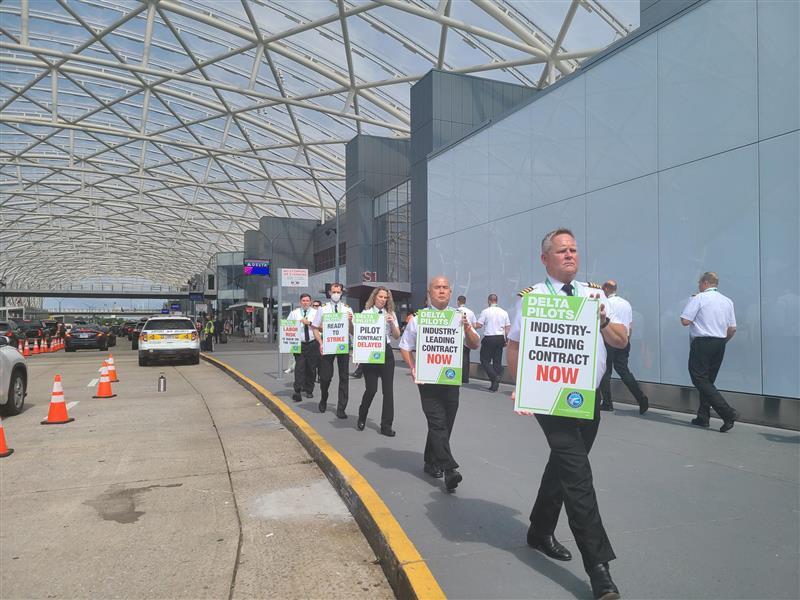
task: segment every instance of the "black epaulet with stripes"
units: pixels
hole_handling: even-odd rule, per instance
[[[526,294],[532,292],[535,286],[531,286],[523,289],[516,294],[520,297],[522,297]]]
[[[587,282],[587,286],[591,288],[599,289],[603,289],[601,285],[594,282]]]

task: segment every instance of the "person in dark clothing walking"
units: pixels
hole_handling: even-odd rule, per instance
[[[450,440],[459,404],[459,386],[440,384],[418,384],[422,407],[428,426],[428,430],[424,456],[424,471],[436,479],[444,476],[446,490],[452,493],[463,479],[458,470],[459,465],[455,460],[451,451]],[[457,310],[448,306],[452,292],[449,280],[443,276],[437,276],[430,281],[428,291],[431,310]],[[416,368],[413,354],[416,350],[417,334],[417,318],[415,315],[408,323],[404,331],[400,344],[401,353],[410,370],[411,377],[416,381]],[[472,349],[477,349],[480,342],[479,336],[462,313],[462,324],[466,344]]]
[[[688,364],[689,374],[694,385],[700,393],[700,402],[696,418],[691,421],[695,425],[709,428],[710,412],[712,406],[723,421],[720,431],[726,432],[733,428],[735,422],[739,417],[738,412],[730,406],[715,386],[715,381],[723,360],[727,342],[735,335],[736,325],[733,302],[717,290],[719,280],[716,273],[706,271],[698,282],[699,292],[690,299],[680,317],[682,325],[690,327],[691,344]]]
[[[383,402],[380,429],[381,434],[390,437],[395,437],[395,432],[392,428],[394,413],[394,406],[393,385],[395,365],[393,350],[390,344],[390,339],[398,339],[400,335],[393,299],[390,291],[384,287],[377,287],[373,291],[367,301],[363,312],[370,312],[384,315],[387,336],[385,351],[385,362],[381,364],[361,364],[365,381],[365,388],[358,414],[357,429],[364,430],[369,409],[377,390],[379,377],[381,379]]]

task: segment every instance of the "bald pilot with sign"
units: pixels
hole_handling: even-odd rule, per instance
[[[599,403],[595,402],[593,419],[586,419],[540,414],[535,416],[547,439],[551,452],[543,474],[538,494],[530,516],[531,523],[527,536],[528,544],[554,559],[567,561],[572,559],[570,551],[556,540],[554,533],[563,503],[568,516],[569,525],[582,556],[585,570],[589,576],[594,597],[605,600],[619,599],[619,592],[610,575],[608,564],[615,556],[601,519],[595,493],[588,455],[597,434],[600,418]],[[575,237],[569,229],[558,229],[547,234],[541,243],[541,260],[547,272],[546,281],[521,291],[520,296],[529,293],[600,298],[599,328],[604,342],[615,348],[624,348],[627,343],[627,331],[608,305],[605,296],[599,286],[575,280],[580,265]],[[507,358],[509,371],[514,379],[517,375],[522,323],[522,297],[511,316],[512,324],[508,335]],[[606,354],[604,345],[598,343],[594,387],[598,388],[605,370]]]
[[[436,479],[444,476],[446,492],[453,492],[461,481],[463,476],[458,472],[458,464],[453,457],[450,446],[450,440],[459,403],[459,385],[428,383],[419,383],[418,387],[423,411],[426,417],[428,428],[427,438],[424,453],[424,471]],[[418,322],[420,312],[408,322],[399,345],[403,359],[409,368],[412,379],[417,383],[416,363],[413,353],[417,351]],[[449,280],[443,276],[437,276],[430,280],[428,291],[431,311],[455,311],[456,309],[448,306],[452,292]],[[469,322],[467,316],[458,312],[462,316],[460,321],[464,334],[464,345],[474,350],[480,346],[480,337]]]

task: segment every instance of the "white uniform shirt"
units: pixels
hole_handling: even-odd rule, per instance
[[[595,294],[599,295],[600,302],[605,305],[606,315],[613,322],[618,324],[622,321],[617,317],[602,290],[590,286],[586,283],[573,280],[573,295],[585,297]],[[515,305],[511,327],[508,336],[509,340],[519,342],[521,338],[522,314],[522,298],[520,297]],[[595,388],[599,387],[601,381],[606,369],[606,360],[607,356],[605,345],[601,340],[597,349],[595,380]],[[541,282],[532,287],[531,293],[551,295],[551,293],[545,282]],[[561,288],[564,284],[550,277],[549,279],[557,295],[567,295]]]
[[[505,335],[505,327],[510,325],[509,315],[505,310],[496,305],[491,305],[482,311],[477,321],[484,330],[484,335]]]
[[[628,332],[628,336],[630,336],[630,328],[633,318],[631,305],[628,301],[615,294],[607,297],[607,303],[620,320],[621,323],[625,325]]]
[[[465,314],[470,325],[474,327],[474,326],[477,321],[476,317],[474,312],[466,306],[464,304],[456,309]]]
[[[329,302],[321,306],[319,310],[317,310],[311,325],[318,329],[322,330],[322,315],[327,313],[342,312],[352,314],[353,312],[349,306],[341,301],[338,303]],[[338,310],[336,309],[338,304]]]
[[[405,328],[399,344],[399,348],[405,350],[412,352],[416,350],[417,328],[416,315],[414,315],[407,324]],[[442,310],[459,310],[450,306],[449,306]],[[432,306],[425,310],[439,310]]]
[[[387,320],[385,324],[386,338],[387,344],[390,344],[391,340],[393,339],[391,333],[392,330],[389,322]],[[396,314],[384,309],[382,314],[386,315],[390,314],[393,316],[395,325],[399,327],[397,320]],[[369,309],[365,310],[361,312],[368,313],[379,313],[379,309],[374,306]]]
[[[316,311],[312,306],[306,309],[299,307],[291,311],[287,318],[289,320],[293,320],[300,321],[305,318],[306,319],[313,322]],[[305,328],[301,322],[300,333],[301,341],[313,341],[314,339],[313,331],[311,329],[311,325],[309,325],[308,337],[307,340],[304,332]],[[305,311],[307,316],[303,316]]]
[[[690,338],[701,337],[726,338],[728,327],[736,327],[733,302],[714,288],[709,288],[702,292],[697,294],[689,300],[681,315],[681,318],[692,322],[690,329]]]

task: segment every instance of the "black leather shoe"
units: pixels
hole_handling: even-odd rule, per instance
[[[738,412],[733,409],[731,414],[728,418],[724,419],[723,424],[720,428],[719,432],[726,432],[733,428],[735,421],[739,419],[740,416]]]
[[[359,431],[363,431],[365,428],[365,420],[364,420],[360,418],[357,421],[357,428]]]
[[[564,561],[568,561],[572,559],[571,552],[564,546],[552,535],[537,537],[532,533],[532,528],[529,528],[527,536],[527,544],[531,547],[539,550],[547,556],[556,560]]]
[[[305,397],[309,399],[313,398],[313,393],[311,392],[306,392],[305,395]]]
[[[434,478],[443,478],[443,471],[432,465],[425,463],[424,468],[424,472],[428,474]]]
[[[396,433],[391,427],[381,427],[380,430],[380,434],[389,437],[395,437]]]
[[[302,400],[301,396],[299,392],[295,392],[292,394],[292,398],[294,402],[301,402]]]
[[[590,578],[591,585],[594,598],[598,600],[616,600],[620,598],[620,594],[618,589],[611,578],[607,563],[600,563],[589,570],[588,574]]]
[[[326,412],[327,405],[327,401],[325,400],[321,400],[318,405],[319,412],[323,413]]]
[[[462,475],[455,469],[447,469],[444,474],[445,482],[445,487],[448,492],[452,492],[456,489],[458,485],[463,479]]]
[[[645,396],[639,404],[639,414],[642,415],[646,413],[649,408],[649,399]]]
[[[339,419],[345,419],[347,418],[347,414],[342,410],[338,409],[337,408],[336,415]]]
[[[693,424],[704,428],[708,428],[709,426],[709,422],[701,419],[697,417],[691,420],[691,424]]]
[[[611,404],[607,404],[603,403],[602,405],[601,403],[600,410],[602,411],[606,411],[613,412],[614,410],[613,405]]]

